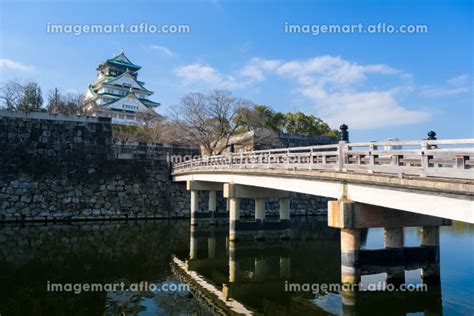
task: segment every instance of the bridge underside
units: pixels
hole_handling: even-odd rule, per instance
[[[473,200],[474,184],[470,181],[451,180],[427,178],[413,178],[390,176],[378,174],[362,174],[325,171],[265,170],[212,170],[194,171],[187,173],[175,173],[174,180],[178,182],[185,181],[201,181],[219,183],[230,183],[327,197],[337,199],[343,198],[352,202],[361,203],[443,218],[471,223],[474,223],[474,205]]]

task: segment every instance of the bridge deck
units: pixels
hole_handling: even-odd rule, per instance
[[[474,196],[474,180],[466,179],[455,179],[428,177],[406,176],[401,177],[390,174],[376,173],[342,172],[327,170],[272,169],[260,168],[247,169],[231,168],[214,168],[201,170],[196,169],[188,170],[177,170],[172,173],[176,181],[184,181],[193,179],[199,177],[202,181],[202,176],[210,174],[232,176],[245,175],[263,177],[272,177],[280,179],[288,179],[295,178],[300,179],[343,183],[353,183],[371,185],[414,190],[430,191],[434,193],[453,194],[457,195]],[[228,182],[226,181],[215,181],[218,182]]]
[[[474,223],[474,169],[471,162],[474,161],[474,139],[454,140],[392,141],[383,142],[355,143],[342,142],[332,145],[291,148],[235,153],[228,155],[206,157],[174,165],[173,174],[175,181],[203,181],[223,183],[232,183],[323,196],[337,199],[343,197],[352,201],[467,222]],[[402,146],[410,148],[402,150]]]

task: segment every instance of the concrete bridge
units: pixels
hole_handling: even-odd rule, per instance
[[[474,223],[474,139],[436,140],[434,131],[429,133],[429,139],[410,141],[392,141],[353,143],[348,142],[347,126],[343,125],[341,129],[341,140],[338,144],[319,146],[266,150],[207,157],[174,165],[173,173],[174,181],[187,181],[187,189],[191,191],[191,224],[196,224],[199,216],[198,209],[197,192],[201,190],[209,191],[209,213],[212,219],[216,213],[216,191],[222,191],[228,203],[228,212],[223,215],[229,218],[229,240],[237,240],[240,231],[257,231],[257,240],[261,231],[280,230],[284,239],[288,235],[290,215],[289,206],[292,192],[328,197],[335,200],[328,201],[328,226],[341,228],[341,247],[343,263],[347,268],[342,277],[343,281],[354,282],[358,280],[357,264],[360,253],[360,229],[372,227],[384,227],[387,256],[400,256],[401,252],[392,253],[393,249],[403,248],[403,226],[423,226],[422,247],[432,247],[433,256],[439,259],[439,226],[451,224],[449,220],[455,220]],[[240,202],[241,198],[255,198],[255,222],[240,221]],[[280,199],[280,221],[265,220],[264,200],[271,197]],[[435,267],[431,274],[437,274]]]

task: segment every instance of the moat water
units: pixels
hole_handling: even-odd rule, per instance
[[[247,241],[228,243],[226,224],[221,224],[212,229],[206,226],[199,227],[191,234],[188,220],[143,222],[110,222],[71,224],[56,224],[0,225],[0,315],[211,315],[217,310],[239,311],[248,313],[272,315],[474,315],[474,225],[454,222],[452,226],[440,227],[440,285],[429,285],[427,291],[399,292],[366,291],[349,297],[339,290],[313,291],[303,288],[298,291],[288,291],[288,284],[336,284],[340,282],[340,232],[328,227],[323,217],[295,218],[291,223],[290,240],[281,242],[267,238],[265,242]],[[80,294],[64,291],[47,291],[52,284],[119,284],[123,282],[128,285],[143,282],[149,287],[135,291],[108,290],[95,292],[80,290]],[[363,248],[368,249],[383,248],[383,229],[376,228],[363,233]],[[420,242],[420,228],[405,228],[405,246],[418,246]],[[405,271],[405,283],[421,287],[420,269]],[[362,276],[362,283],[372,284],[385,279],[383,274]],[[176,289],[181,283],[190,287],[166,292],[167,288]]]

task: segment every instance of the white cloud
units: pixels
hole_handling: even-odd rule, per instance
[[[458,76],[451,78],[446,81],[447,82],[446,86],[442,87],[434,87],[426,86],[422,88],[421,93],[422,95],[430,97],[440,97],[451,96],[471,92],[470,76],[467,74],[463,74]]]
[[[271,75],[289,79],[296,84],[296,92],[307,101],[306,111],[316,114],[333,126],[337,126],[343,123],[349,124],[352,129],[369,129],[418,123],[430,119],[430,113],[410,109],[399,100],[401,95],[412,91],[413,75],[384,64],[358,64],[344,59],[338,56],[325,55],[303,60],[291,60],[287,61],[253,58],[243,67],[232,75],[225,75],[209,65],[195,64],[188,65],[175,69],[175,74],[182,79],[184,85],[203,85],[208,88],[241,89],[262,81]],[[385,76],[383,81],[378,78],[371,80],[373,76]]]
[[[317,85],[302,90],[303,95],[309,98],[317,108],[320,116],[332,126],[338,126],[343,123],[347,124],[353,129],[369,129],[412,124],[428,120],[430,118],[430,114],[426,112],[409,110],[402,106],[397,100],[394,91],[372,91],[350,92],[335,92],[329,93]]]
[[[30,72],[34,71],[34,67],[10,60],[10,59],[1,58],[0,61],[0,68],[4,68],[14,70],[26,72]]]
[[[227,75],[222,74],[216,69],[211,66],[203,64],[188,64],[174,69],[174,74],[182,79],[182,84],[186,86],[203,87],[209,89],[242,89],[265,79],[264,72],[274,71],[282,62],[278,60],[269,60],[257,58],[252,58],[243,68],[231,74]]]
[[[243,68],[240,72],[241,76],[250,78],[256,81],[261,81],[265,78],[263,72],[276,70],[282,63],[280,60],[269,60],[258,58],[252,58],[249,63],[245,66]]]
[[[175,55],[175,53],[173,51],[166,47],[158,45],[150,45],[149,48],[155,51],[158,51],[162,56],[169,57],[174,57]]]
[[[470,78],[471,77],[467,74],[464,74],[448,79],[447,82],[452,85],[458,85],[456,86],[467,84]]]
[[[368,82],[370,75],[389,76],[397,75],[396,79],[402,82],[411,80],[412,76],[402,71],[383,64],[372,64],[362,65],[345,60],[340,57],[325,55],[303,60],[297,60],[285,62],[276,69],[276,73],[282,76],[295,79],[299,86],[298,91],[309,100],[311,105],[307,107],[326,121],[332,126],[337,126],[343,123],[347,124],[353,129],[368,129],[417,123],[430,119],[429,113],[409,110],[397,100],[397,94],[406,90],[406,87],[394,86],[383,89],[369,88],[363,84]],[[373,85],[378,81],[373,81],[369,83]]]
[[[235,77],[230,75],[226,76],[223,75],[211,66],[200,64],[190,64],[180,67],[176,68],[174,71],[175,75],[181,78],[183,85],[188,86],[196,86],[209,88],[214,89],[220,88],[225,89],[237,89],[247,85],[247,82],[242,81],[238,81]]]
[[[386,65],[381,64],[365,65],[360,65],[345,60],[339,57],[326,55],[316,57],[306,60],[301,61],[297,60],[287,62],[280,66],[277,71],[278,74],[296,78],[301,85],[313,85],[316,81],[320,84],[329,83],[339,85],[346,85],[356,83],[366,79],[366,75],[371,73],[376,74],[382,74],[386,75],[399,73],[400,71]]]
[[[467,87],[455,87],[451,88],[426,88],[422,91],[422,95],[432,97],[436,97],[451,96],[460,94],[465,93],[470,91],[471,90]]]

